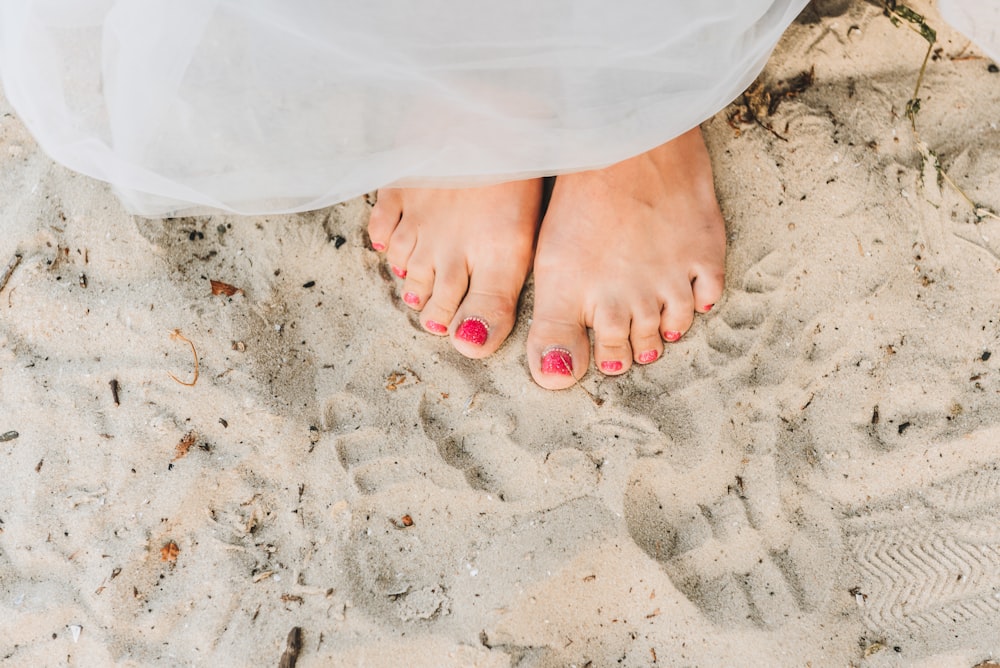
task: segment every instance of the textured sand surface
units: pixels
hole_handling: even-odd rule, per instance
[[[1000,212],[1000,72],[922,2],[940,43],[924,79],[916,137],[905,115],[927,42],[861,1],[843,14],[792,26],[761,79],[769,89],[812,67],[814,83],[757,123],[729,124],[733,106],[705,124],[730,237],[727,295],[660,362],[612,379],[590,372],[579,387],[553,394],[531,384],[523,353],[532,296],[527,290],[518,327],[496,356],[481,362],[462,359],[445,341],[422,334],[363,234],[369,206],[363,199],[305,215],[262,218],[212,217],[151,221],[128,216],[105,185],[66,171],[42,154],[6,103],[0,101],[0,266],[22,257],[0,294],[0,433],[17,432],[0,443],[0,664],[16,666],[277,665],[292,627],[302,628],[301,666],[642,666],[653,665],[972,666],[1000,653],[1000,221],[975,209],[935,171],[921,139],[951,178],[979,206]],[[235,295],[212,295],[210,279],[239,287]]]

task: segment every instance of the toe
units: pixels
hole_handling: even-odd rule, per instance
[[[447,333],[460,304],[468,289],[468,274],[464,264],[454,263],[445,265],[437,266],[432,289],[422,310],[420,319],[425,329],[432,333],[442,335]]]
[[[702,313],[708,313],[722,295],[724,287],[724,272],[720,269],[704,269],[697,272],[692,281],[692,285],[695,311]]]
[[[661,316],[659,311],[647,307],[640,309],[633,315],[630,340],[635,362],[642,364],[646,364],[656,361],[662,355],[662,341],[659,330]]]
[[[406,278],[409,266],[410,258],[417,243],[417,226],[408,224],[403,220],[401,224],[396,227],[390,239],[386,253],[386,258],[393,273],[401,279]]]
[[[400,292],[403,302],[416,311],[422,311],[431,295],[435,277],[431,264],[415,256],[410,258],[404,282]]]
[[[625,309],[616,307],[600,310],[594,315],[593,329],[594,335],[594,357],[597,368],[603,373],[609,375],[615,375],[626,372],[631,366],[633,354],[629,341],[631,314]]]
[[[531,373],[534,379],[541,387],[554,390],[567,388],[575,384],[585,373],[589,363],[589,340],[583,324],[540,318],[536,316],[533,321],[528,335],[527,348],[528,361]]]
[[[694,307],[693,295],[690,289],[685,290],[683,285],[679,290],[671,291],[666,300],[666,304],[661,314],[660,331],[663,339],[669,343],[678,341],[689,329],[693,321]]]
[[[368,225],[368,233],[374,250],[382,252],[389,247],[389,240],[394,230],[400,221],[402,213],[402,198],[399,190],[393,189],[384,189],[379,191],[377,201],[371,212]]]
[[[509,268],[487,267],[476,268],[472,275],[468,291],[455,316],[456,325],[453,337],[453,344],[460,353],[471,358],[482,358],[495,352],[507,337],[513,328],[519,295],[524,276],[511,275]]]

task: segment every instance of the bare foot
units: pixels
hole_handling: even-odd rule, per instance
[[[604,169],[559,176],[540,232],[534,265],[535,297],[533,321],[528,337],[528,359],[533,378],[544,388],[559,389],[573,385],[588,369],[590,350],[587,328],[594,331],[594,355],[597,367],[605,374],[621,374],[635,361],[644,365],[661,357],[663,341],[676,342],[691,326],[695,312],[708,312],[722,294],[725,256],[725,226],[715,195],[709,156],[698,128],[648,152]]]
[[[513,329],[518,299],[531,264],[540,213],[542,186],[540,178],[477,188],[455,189],[381,189],[369,222],[369,235],[375,250],[384,251],[394,273],[403,280],[401,291],[403,301],[419,313],[425,331],[440,335],[449,334],[456,349],[469,358],[482,358],[494,352]]]

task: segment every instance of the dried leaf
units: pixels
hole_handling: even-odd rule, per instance
[[[191,448],[195,443],[197,439],[197,434],[193,430],[184,435],[179,443],[175,446],[175,458],[171,461],[176,461],[186,456]]]
[[[178,545],[172,539],[161,548],[161,561],[168,562],[175,562],[180,551]]]
[[[224,282],[210,279],[211,289],[212,295],[219,295],[232,296],[238,294],[244,294],[243,290]]]

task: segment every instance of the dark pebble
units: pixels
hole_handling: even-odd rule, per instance
[[[987,69],[991,73],[996,73],[1000,72],[1000,67],[993,63],[992,63],[990,64],[989,64]]]
[[[989,351],[984,351],[981,356],[981,361],[985,361],[989,360],[991,356],[991,352]]]
[[[333,241],[335,248],[338,249],[346,242],[346,238],[340,235],[334,235]]]
[[[0,442],[4,442],[13,440],[19,438],[19,433],[16,431],[9,431],[0,435]]]
[[[315,286],[315,281],[309,281],[303,284],[303,288],[311,288]]]

